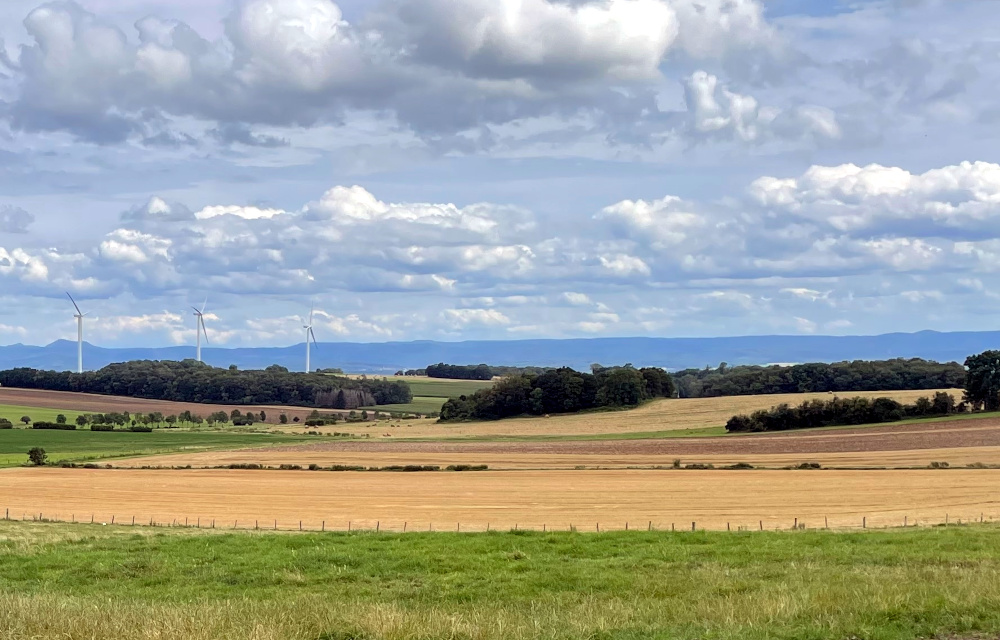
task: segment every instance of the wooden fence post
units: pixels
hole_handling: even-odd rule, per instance
[[[380,521],[377,521],[376,532],[379,532],[380,528]],[[300,525],[301,527],[301,522]]]
[[[692,524],[692,531],[696,531],[696,522],[693,521]]]
[[[325,532],[325,519],[321,524],[321,531],[324,532]]]
[[[863,517],[863,529],[866,528],[866,517]]]
[[[763,527],[762,520],[761,521],[760,519],[759,524],[760,531],[763,531]]]
[[[652,529],[652,523],[650,520],[648,526],[648,531],[651,531]]]
[[[797,530],[798,528],[798,521],[797,516],[794,520],[793,528]]]
[[[112,514],[111,523],[113,525],[115,521],[115,516],[113,515]]]
[[[827,529],[829,528],[828,523],[828,517],[826,516],[824,516],[824,528]]]
[[[404,522],[403,531],[405,534],[407,526],[407,522],[405,521]]]

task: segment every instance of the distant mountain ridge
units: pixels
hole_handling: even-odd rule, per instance
[[[645,337],[444,342],[426,341],[374,343],[321,343],[312,351],[313,368],[341,368],[347,372],[390,374],[400,369],[420,368],[436,363],[523,366],[569,366],[581,370],[596,362],[609,366],[630,362],[637,366],[659,366],[672,370],[713,366],[726,361],[729,365],[780,363],[826,362],[917,357],[944,362],[962,362],[969,355],[1000,346],[1000,332],[944,332],[925,331],[914,333],[895,333],[871,336],[756,336],[705,338],[649,338]],[[203,360],[215,366],[226,367],[234,364],[242,369],[262,368],[275,363],[296,371],[304,368],[305,348],[302,343],[286,347],[203,348]],[[0,369],[26,367],[64,371],[76,368],[76,342],[61,340],[45,346],[16,345],[0,346]],[[143,348],[106,348],[84,343],[84,361],[87,369],[96,369],[115,362],[134,360],[181,360],[194,357],[194,346]]]

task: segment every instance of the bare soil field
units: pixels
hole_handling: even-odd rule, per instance
[[[592,467],[670,466],[676,458],[684,464],[696,463],[725,465],[743,462],[766,467],[781,467],[808,462],[844,467],[901,467],[924,466],[936,460],[958,467],[974,463],[1000,464],[1000,417],[935,422],[896,424],[858,428],[790,432],[706,438],[675,438],[651,440],[615,440],[527,442],[380,442],[338,441],[245,450],[168,455],[125,461],[118,465],[185,466],[207,467],[237,463],[256,463],[268,465],[297,464],[384,466],[406,464],[487,464],[492,469],[571,469],[579,466]]]
[[[234,408],[244,412],[249,410],[259,414],[261,410],[265,411],[268,423],[277,423],[279,413],[285,413],[291,419],[295,416],[305,419],[314,409],[309,407],[295,407],[272,405],[224,405],[176,402],[82,393],[11,388],[3,387],[0,391],[0,405],[11,405],[100,413],[109,411],[139,413],[161,412],[165,415],[178,414],[188,409],[195,415],[206,416],[212,412],[222,411],[231,412]]]
[[[123,524],[157,522],[220,527],[261,528],[314,529],[378,528],[385,530],[456,530],[531,528],[567,529],[572,525],[582,530],[634,528],[689,529],[693,520],[698,528],[790,528],[795,521],[808,527],[861,527],[863,517],[869,527],[915,524],[1000,517],[1000,472],[992,470],[902,471],[638,471],[634,470],[425,473],[196,470],[185,471],[21,468],[0,471],[0,508],[9,509],[10,517],[94,521]]]
[[[782,403],[797,404],[814,399],[831,399],[835,394],[808,393],[688,399],[671,399],[655,401],[633,410],[511,419],[497,421],[441,424],[432,419],[398,420],[330,427],[327,431],[342,431],[346,429],[352,433],[369,435],[372,439],[413,438],[451,438],[505,436],[567,436],[618,433],[626,434],[659,431],[695,429],[724,425],[732,415],[768,408]],[[916,398],[933,395],[936,391],[857,392],[838,394],[842,397],[890,397],[902,402],[913,402]],[[944,389],[959,399],[962,394],[961,390]],[[283,426],[282,429],[301,431],[301,427]]]

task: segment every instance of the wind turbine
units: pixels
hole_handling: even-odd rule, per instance
[[[196,341],[197,346],[196,351],[196,358],[198,362],[202,362],[202,355],[201,338],[203,334],[207,345],[209,342],[204,321],[204,311],[207,304],[207,298],[202,306],[201,310],[192,306],[192,308],[196,317]]]
[[[78,361],[77,372],[83,374],[83,328],[84,318],[87,314],[82,313],[72,296],[67,291],[67,294],[77,312],[74,317],[76,318],[78,327]]]
[[[305,339],[306,349],[306,358],[305,373],[311,373],[311,362],[310,339],[312,340],[312,344],[315,345],[316,341],[315,335],[313,329],[313,324],[314,306],[310,312],[308,324],[302,326],[306,333]]]

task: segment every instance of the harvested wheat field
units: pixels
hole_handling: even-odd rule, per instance
[[[742,527],[789,528],[796,521],[809,527],[859,527],[864,517],[870,527],[912,524],[1000,517],[1000,472],[991,470],[839,471],[736,471],[646,470],[392,473],[382,472],[86,470],[22,468],[0,472],[0,505],[16,518],[70,519],[125,524],[154,522],[223,527],[266,527],[323,529],[372,528],[406,530],[483,530],[487,528],[569,528],[572,524],[581,530],[610,529],[678,526],[719,529]]]
[[[309,407],[297,407],[270,405],[225,405],[177,402],[74,392],[40,390],[0,387],[0,405],[10,405],[51,409],[58,409],[88,413],[118,412],[143,413],[160,412],[165,415],[178,414],[186,410],[196,415],[204,416],[221,410],[229,413],[234,409],[258,413],[262,410],[266,412],[267,422],[276,424],[279,413],[285,413],[290,419],[295,416],[305,419],[314,409]]]
[[[487,465],[492,469],[562,469],[606,467],[670,466],[678,458],[683,464],[698,463],[720,465],[740,463],[777,468],[809,462],[842,467],[915,467],[943,461],[955,467],[978,463],[1000,465],[1000,418],[989,418],[934,421],[864,427],[701,438],[674,438],[624,440],[488,442],[398,442],[336,441],[240,450],[174,454],[134,459],[116,463],[120,466],[191,466],[202,467],[247,463],[276,466],[286,464],[331,466],[342,465],[384,466],[413,464],[446,466],[461,464]]]
[[[499,420],[501,421],[440,424],[430,419],[403,420],[333,427],[328,427],[326,431],[341,431],[345,429],[357,434],[366,434],[373,438],[456,438],[510,436],[563,436],[636,433],[695,429],[723,426],[732,415],[769,408],[782,403],[797,404],[814,399],[831,399],[835,394],[818,393],[733,396],[710,398],[656,400],[631,411],[601,412]],[[935,390],[923,391],[855,392],[839,394],[843,397],[890,397],[902,402],[909,403],[920,397],[933,396]],[[961,397],[961,390],[945,390],[957,398]],[[284,429],[301,431],[301,427],[288,426]]]

